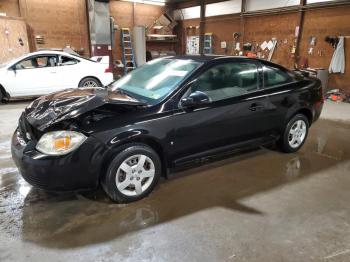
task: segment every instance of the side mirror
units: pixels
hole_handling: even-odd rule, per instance
[[[184,107],[193,107],[203,105],[210,103],[210,98],[204,93],[200,91],[196,91],[192,93],[189,96],[182,99],[181,100],[181,105]]]
[[[8,68],[9,71],[13,71],[15,75],[17,73],[17,69],[15,65],[13,66]]]

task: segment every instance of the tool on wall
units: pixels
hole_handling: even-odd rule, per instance
[[[231,51],[231,55],[235,55],[236,56],[240,55],[240,51],[241,52],[239,39],[241,35],[242,34],[238,32],[234,32],[236,33],[233,33],[233,37],[234,41],[233,42]]]
[[[270,50],[268,58],[268,61],[271,61],[273,55],[277,44],[277,40],[276,38],[272,38],[272,46],[271,50],[269,47]]]
[[[121,36],[122,56],[122,62],[124,66],[124,74],[126,74],[130,71],[136,68],[136,65],[134,57],[134,52],[132,42],[132,38],[131,33],[129,28],[122,28],[121,31]]]
[[[338,37],[334,36],[326,36],[325,39],[326,42],[330,44],[331,44],[334,49],[336,48],[339,41]]]

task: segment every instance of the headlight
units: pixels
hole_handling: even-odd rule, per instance
[[[35,148],[42,153],[49,155],[63,155],[68,153],[74,150],[80,146],[87,138],[86,136],[78,132],[72,131],[52,131],[54,132],[49,132],[43,135],[40,139]]]

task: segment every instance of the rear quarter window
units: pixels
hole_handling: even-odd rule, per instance
[[[295,82],[296,80],[295,76],[291,73],[285,70],[282,70],[278,68],[264,65],[263,67],[264,75],[264,87],[267,88],[271,88],[290,83]]]
[[[60,59],[60,64],[58,65],[62,66],[73,65],[79,63],[79,60],[69,57],[65,56],[61,56]]]

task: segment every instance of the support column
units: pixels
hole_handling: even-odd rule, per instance
[[[199,34],[200,32],[199,39],[199,51],[200,55],[204,55],[204,43],[205,25],[205,2],[204,0],[200,0],[200,17]]]
[[[241,44],[241,50],[243,50],[243,48],[245,37],[245,27],[244,14],[246,10],[246,0],[242,0],[241,3],[240,26],[241,36],[240,40]]]
[[[294,57],[294,67],[297,68],[300,60],[300,46],[303,30],[304,21],[305,11],[306,0],[300,0],[299,19],[298,25],[299,27],[299,31],[298,36],[296,40],[296,47]]]

